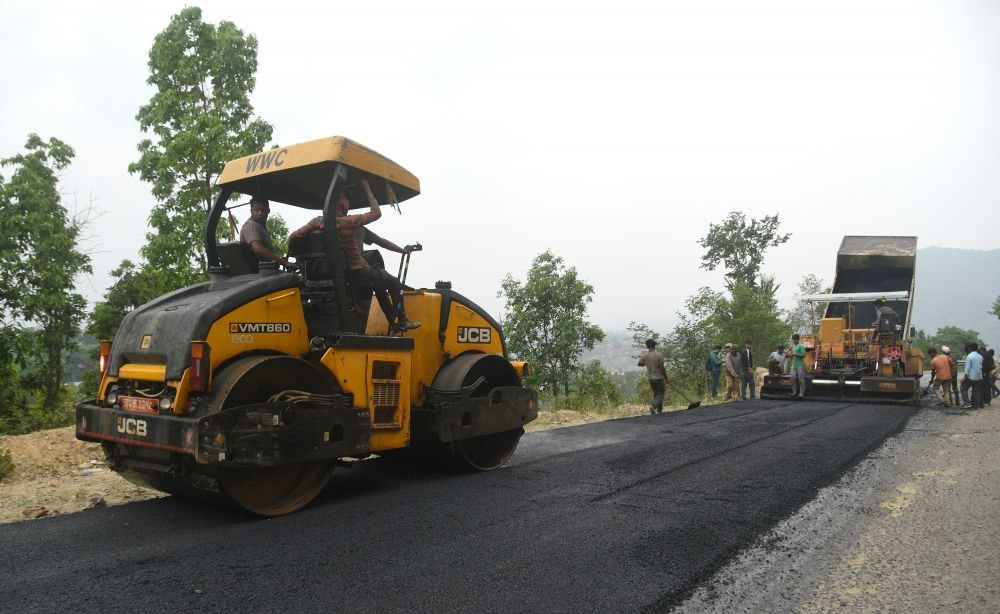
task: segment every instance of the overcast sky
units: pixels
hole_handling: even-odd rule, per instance
[[[551,248],[596,288],[590,317],[608,330],[621,330],[631,319],[666,328],[686,297],[703,285],[721,287],[721,274],[701,271],[699,237],[732,210],[756,217],[778,213],[791,241],[770,251],[763,268],[779,277],[785,307],[802,275],[812,272],[831,282],[837,246],[845,234],[918,235],[920,246],[1000,248],[1000,1],[861,1],[519,2],[286,2],[199,2],[207,21],[229,20],[258,38],[260,67],[251,99],[258,115],[274,125],[274,142],[285,145],[336,134],[354,139],[393,159],[421,178],[422,195],[404,204],[402,218],[390,211],[372,229],[400,244],[421,241],[426,250],[413,256],[409,281],[425,287],[442,278],[496,315],[503,307],[495,292],[507,272],[523,279],[534,255]],[[133,116],[150,97],[147,62],[152,39],[186,3],[0,1],[0,38],[4,87],[0,100],[0,158],[20,152],[29,132],[58,137],[75,147],[77,157],[61,183],[70,205],[93,203],[102,215],[91,227],[94,274],[80,283],[89,300],[99,299],[110,282],[108,272],[124,258],[136,258],[154,201],[148,186],[126,172],[142,136]],[[273,205],[294,228],[310,214]]]

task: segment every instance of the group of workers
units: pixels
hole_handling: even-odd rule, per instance
[[[710,375],[710,391],[713,398],[718,396],[721,377],[725,375],[725,400],[746,400],[748,390],[750,399],[756,398],[756,378],[751,340],[747,339],[741,349],[736,343],[714,346],[706,360],[706,369]],[[800,343],[799,335],[795,333],[792,337],[792,346],[787,349],[782,345],[769,355],[767,360],[768,370],[771,374],[784,374],[787,362],[791,360],[792,396],[804,397],[805,388],[805,365],[806,347]]]
[[[338,244],[348,272],[348,281],[355,287],[374,295],[391,326],[397,330],[409,330],[419,327],[420,323],[407,320],[401,294],[403,287],[399,279],[389,273],[373,259],[364,257],[363,245],[372,243],[396,253],[407,254],[415,249],[411,244],[401,247],[377,235],[365,226],[381,218],[380,206],[367,181],[361,180],[359,184],[371,208],[366,213],[349,215],[350,202],[346,193],[342,192],[337,203],[336,216],[336,228]],[[247,244],[259,261],[275,262],[288,270],[295,271],[299,265],[275,253],[266,223],[270,211],[268,199],[255,194],[250,201],[250,217],[243,225],[240,232],[240,242]],[[322,215],[314,218],[290,235],[289,242],[305,237],[311,231],[325,229],[325,219]],[[391,202],[396,201],[391,186],[387,181],[386,186],[387,196]]]
[[[981,409],[986,405],[991,405],[992,398],[1000,395],[1000,391],[997,387],[997,371],[994,350],[981,347],[975,342],[965,343],[966,357],[963,377],[959,385],[957,360],[951,353],[949,346],[941,346],[940,354],[936,348],[929,348],[931,375],[931,380],[934,391],[942,406],[951,407],[961,402],[961,409]]]

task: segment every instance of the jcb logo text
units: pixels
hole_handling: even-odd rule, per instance
[[[492,329],[485,327],[457,327],[457,341],[460,343],[480,343],[487,344],[491,342],[491,337]]]
[[[121,433],[143,437],[147,436],[147,424],[145,420],[132,418],[121,417],[117,417],[117,429],[119,433]]]

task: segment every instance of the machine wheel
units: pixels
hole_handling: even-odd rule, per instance
[[[520,379],[511,364],[501,356],[489,354],[468,353],[460,356],[443,367],[435,377],[434,387],[442,389],[460,389],[471,385],[483,377],[484,381],[472,394],[472,398],[488,396],[497,387],[520,385]],[[507,462],[515,450],[524,430],[519,427],[513,430],[455,441],[448,445],[452,464],[466,470],[479,471],[486,471],[498,468]]]
[[[452,442],[452,457],[459,466],[474,471],[486,471],[498,468],[507,462],[514,452],[524,431],[522,427],[513,430]]]
[[[264,516],[278,516],[294,512],[309,504],[325,487],[331,475],[333,466],[331,461],[290,463],[270,467],[247,469],[227,469],[219,475],[219,482],[224,491],[237,505],[251,512]]]
[[[326,486],[333,468],[333,461],[290,463],[260,468],[227,468],[220,471],[217,477],[222,490],[233,503],[250,512],[264,516],[276,516],[291,513],[309,504]],[[218,411],[245,404],[267,401],[274,394],[287,390],[301,390],[307,392],[329,394],[332,388],[324,374],[305,361],[287,356],[257,356],[237,361],[222,370],[213,383],[215,397],[209,407],[209,411]]]

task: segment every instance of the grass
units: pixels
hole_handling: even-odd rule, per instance
[[[11,473],[15,467],[10,450],[8,449],[0,449],[0,480]]]

